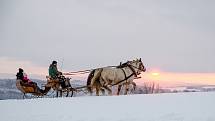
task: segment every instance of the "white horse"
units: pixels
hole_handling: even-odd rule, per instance
[[[126,89],[125,94],[127,94],[129,84],[132,84],[135,89],[136,85],[133,81],[141,72],[145,72],[146,70],[140,58],[140,59],[129,61],[119,66],[114,68],[112,67],[108,67],[100,68],[93,70],[91,74],[89,75],[87,85],[90,92],[92,92],[92,88],[96,87],[97,91],[97,93],[95,94],[99,95],[98,93],[98,89],[100,89],[104,88],[108,90],[108,94],[111,95],[112,95],[112,91],[109,86],[119,85],[118,86],[118,90],[117,95],[119,95],[122,85],[126,85]]]

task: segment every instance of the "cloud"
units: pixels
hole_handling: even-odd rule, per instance
[[[23,68],[25,72],[29,75],[30,78],[42,79],[46,79],[46,75],[48,75],[48,67],[44,67],[36,64],[30,61],[26,60],[19,60],[14,58],[4,57],[0,57],[0,66],[1,64],[0,74],[1,78],[14,78],[16,73],[18,72],[18,68]],[[75,80],[86,80],[88,74],[76,74],[78,75],[68,76],[69,77],[70,77]],[[64,72],[70,72],[67,70],[61,70]]]
[[[46,67],[40,66],[35,64],[30,61],[26,60],[20,60],[13,58],[4,57],[0,57],[0,64],[1,66],[0,73],[17,73],[18,69],[19,68],[23,68],[25,72],[29,74],[42,75],[47,75],[48,73],[48,67]]]
[[[19,1],[4,1],[1,8],[0,15],[2,19],[0,19],[0,52],[0,56],[28,59],[34,65],[35,63],[44,65],[48,63],[52,60],[64,60],[64,68],[71,70],[79,70],[115,64],[133,57],[142,57],[148,66],[160,66],[164,71],[185,72],[215,72],[215,57],[211,53],[215,51],[214,44],[215,35],[214,33],[215,29],[214,2],[196,1],[156,1],[131,1],[127,0],[121,1],[58,1],[54,0],[51,5],[49,1]],[[46,49],[48,47],[53,49]]]

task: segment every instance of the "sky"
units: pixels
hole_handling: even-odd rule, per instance
[[[175,74],[200,74],[215,73],[215,57],[213,53],[215,52],[215,16],[214,12],[215,1],[211,0],[182,0],[178,1],[166,0],[110,0],[106,1],[102,0],[92,0],[88,1],[80,0],[65,0],[61,1],[53,0],[24,0],[20,1],[16,0],[0,0],[0,65],[0,73],[15,73],[20,66],[29,73],[40,74],[47,74],[48,67],[53,60],[58,61],[59,69],[66,71],[74,71],[102,67],[112,65],[117,65],[121,62],[138,58],[142,58],[144,64],[148,70],[159,70],[159,72],[167,72]]]

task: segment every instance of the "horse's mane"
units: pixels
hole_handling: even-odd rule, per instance
[[[127,66],[129,66],[127,65],[131,62],[129,61],[128,61],[124,63],[119,63],[121,64],[116,67],[117,68],[123,68]]]

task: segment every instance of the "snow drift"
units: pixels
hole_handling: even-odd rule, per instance
[[[98,97],[94,96],[79,97],[65,98],[43,98],[37,99],[15,100],[0,100],[0,112],[2,121],[215,121],[215,92],[197,92],[195,93],[187,93],[165,94],[156,94],[140,95],[118,96],[102,96]]]

